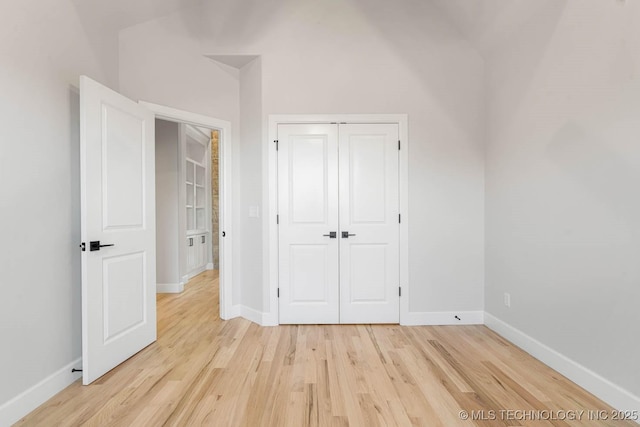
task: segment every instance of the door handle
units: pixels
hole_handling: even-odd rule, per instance
[[[193,246],[193,238],[189,238],[189,245],[190,247]]]
[[[351,236],[356,236],[356,234],[349,234],[349,232],[347,231],[342,231],[342,238],[349,238]]]
[[[331,232],[328,233],[330,234],[324,234],[323,236],[332,238],[333,239],[337,237],[337,232],[333,231]]]
[[[201,238],[201,243],[205,244],[203,243],[205,243],[205,235],[202,235]]]
[[[90,251],[98,251],[103,247],[107,247],[114,246],[114,244],[106,244],[102,245],[101,246],[100,241],[91,241],[90,244]]]

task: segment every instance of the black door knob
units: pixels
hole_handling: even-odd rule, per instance
[[[98,251],[103,247],[107,247],[114,246],[114,244],[106,244],[102,245],[101,246],[100,241],[90,241],[90,251]]]

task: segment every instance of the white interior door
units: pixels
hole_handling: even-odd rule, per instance
[[[338,259],[339,241],[337,237],[338,227],[338,152],[337,125],[323,124],[278,125],[278,174],[279,226],[279,323],[339,323],[338,282]]]
[[[347,124],[339,126],[340,216],[340,323],[399,323],[399,173],[398,124]]]
[[[83,384],[88,384],[154,341],[156,337],[155,268],[155,159],[154,114],[132,101],[82,75],[80,82],[81,118],[81,161],[82,239],[86,248],[82,255],[82,310]],[[96,245],[108,245],[101,248]]]

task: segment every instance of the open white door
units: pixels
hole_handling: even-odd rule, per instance
[[[155,260],[155,159],[154,114],[136,103],[82,75],[80,82],[81,134],[81,232],[84,249],[82,253],[82,318],[83,384],[89,384],[140,350],[156,340]]]

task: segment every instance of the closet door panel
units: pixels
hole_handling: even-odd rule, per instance
[[[398,183],[398,126],[394,124],[348,124],[339,126],[339,170],[340,184],[339,199],[340,235],[340,323],[399,323],[399,200]]]
[[[338,282],[338,238],[330,238],[330,233],[338,231],[338,178],[337,125],[278,125],[278,138],[279,262],[279,307],[280,323],[339,323]]]

